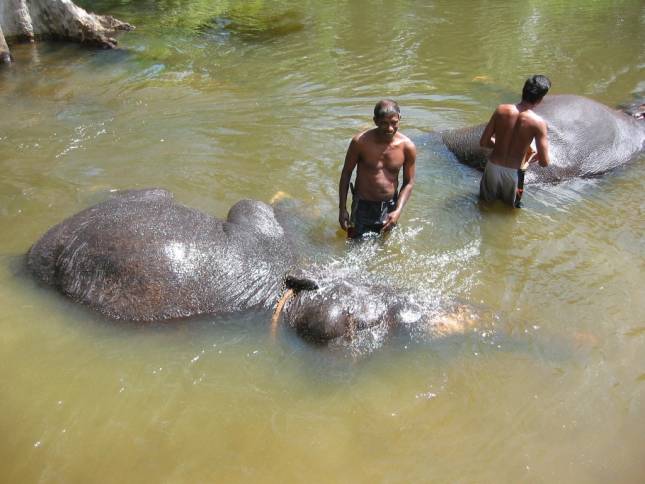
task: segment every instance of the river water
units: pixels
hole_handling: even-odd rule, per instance
[[[523,211],[477,204],[478,173],[457,164],[429,132],[484,122],[497,103],[517,100],[524,79],[535,72],[549,75],[553,93],[581,93],[613,107],[645,91],[645,5],[639,0],[426,1],[312,1],[86,0],[81,5],[134,23],[138,30],[120,36],[121,51],[95,51],[62,42],[14,46],[15,65],[0,72],[0,395],[0,474],[3,482],[552,482],[643,482],[645,438],[644,166],[643,158],[597,179],[528,188]],[[362,354],[309,346],[284,327],[273,340],[265,312],[147,327],[109,323],[34,282],[25,272],[23,254],[51,225],[123,188],[169,188],[180,202],[222,217],[234,202],[247,197],[268,201],[279,191],[302,204],[301,234],[313,247],[306,256],[322,265],[362,271],[435,300],[468,304],[478,316],[477,324],[465,333],[443,338],[395,337]],[[372,105],[383,96],[399,100],[403,114],[401,128],[418,145],[417,184],[397,229],[388,239],[349,247],[337,227],[337,182],[350,136],[370,126]]]

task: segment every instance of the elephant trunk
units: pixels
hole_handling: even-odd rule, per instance
[[[485,127],[485,124],[475,126],[441,132],[441,138],[446,146],[456,157],[461,162],[475,168],[482,169],[486,162],[487,156],[490,150],[479,147],[479,141]]]

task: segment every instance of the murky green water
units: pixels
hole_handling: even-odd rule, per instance
[[[134,23],[138,30],[120,37],[122,51],[98,52],[60,43],[14,47],[15,66],[0,72],[0,393],[0,481],[10,483],[43,482],[642,482],[645,472],[645,381],[644,222],[645,167],[641,159],[600,179],[529,188],[524,211],[477,205],[478,174],[454,163],[426,132],[483,122],[498,102],[515,100],[525,77],[538,72],[551,76],[554,93],[577,93],[614,106],[645,90],[645,8],[641,1],[534,0],[523,2],[457,1],[410,2],[181,1],[89,0],[82,4]],[[301,201],[312,218],[301,229],[316,248],[309,255],[322,263],[368,270],[394,284],[412,288],[431,298],[466,301],[478,309],[482,325],[467,334],[434,341],[398,338],[356,361],[346,352],[312,348],[285,329],[272,341],[266,313],[202,319],[172,326],[140,327],[109,324],[36,284],[23,272],[21,256],[47,228],[119,188],[168,187],[182,203],[222,216],[233,202],[248,196],[267,201],[279,190]],[[418,146],[418,183],[398,229],[385,243],[348,248],[337,228],[337,183],[347,143],[354,132],[369,126],[372,106],[381,97],[397,98],[403,109],[402,129]]]

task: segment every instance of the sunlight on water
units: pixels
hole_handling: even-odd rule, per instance
[[[485,122],[496,103],[517,101],[522,82],[530,73],[546,73],[553,80],[553,92],[587,95],[612,107],[643,95],[645,11],[639,0],[495,2],[364,2],[84,0],[78,4],[134,23],[138,29],[119,38],[121,50],[100,51],[58,42],[11,46],[16,63],[0,72],[0,354],[1,428],[0,474],[6,482],[618,482],[642,482],[645,417],[642,357],[645,346],[643,282],[643,158],[598,178],[528,186],[522,211],[477,203],[479,173],[458,165],[433,132]],[[282,321],[272,336],[270,309],[164,324],[111,323],[34,281],[25,269],[24,253],[49,227],[119,190],[156,186],[172,190],[178,202],[225,219],[231,205],[245,197],[269,202],[279,193],[281,216],[305,267],[312,267],[321,279],[393,286],[412,301],[399,332],[379,326],[323,348],[305,342]],[[386,237],[348,243],[337,223],[337,180],[351,135],[370,127],[373,104],[384,96],[399,100],[402,110],[401,129],[418,145],[417,184],[397,228]],[[192,248],[180,244],[168,248],[175,263],[190,267]],[[233,284],[228,289],[243,299],[262,298]],[[260,263],[248,280],[267,272]],[[426,314],[433,324],[417,324]]]

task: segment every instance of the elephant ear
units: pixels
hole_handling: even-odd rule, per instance
[[[299,269],[288,273],[285,279],[285,284],[288,289],[292,289],[296,291],[301,291],[305,290],[307,291],[318,290],[320,286],[313,276],[307,272],[301,269]]]
[[[227,222],[233,224],[246,227],[269,238],[280,238],[284,237],[284,230],[276,218],[273,208],[265,203],[255,200],[246,199],[240,201],[233,205],[229,211],[227,218]]]

